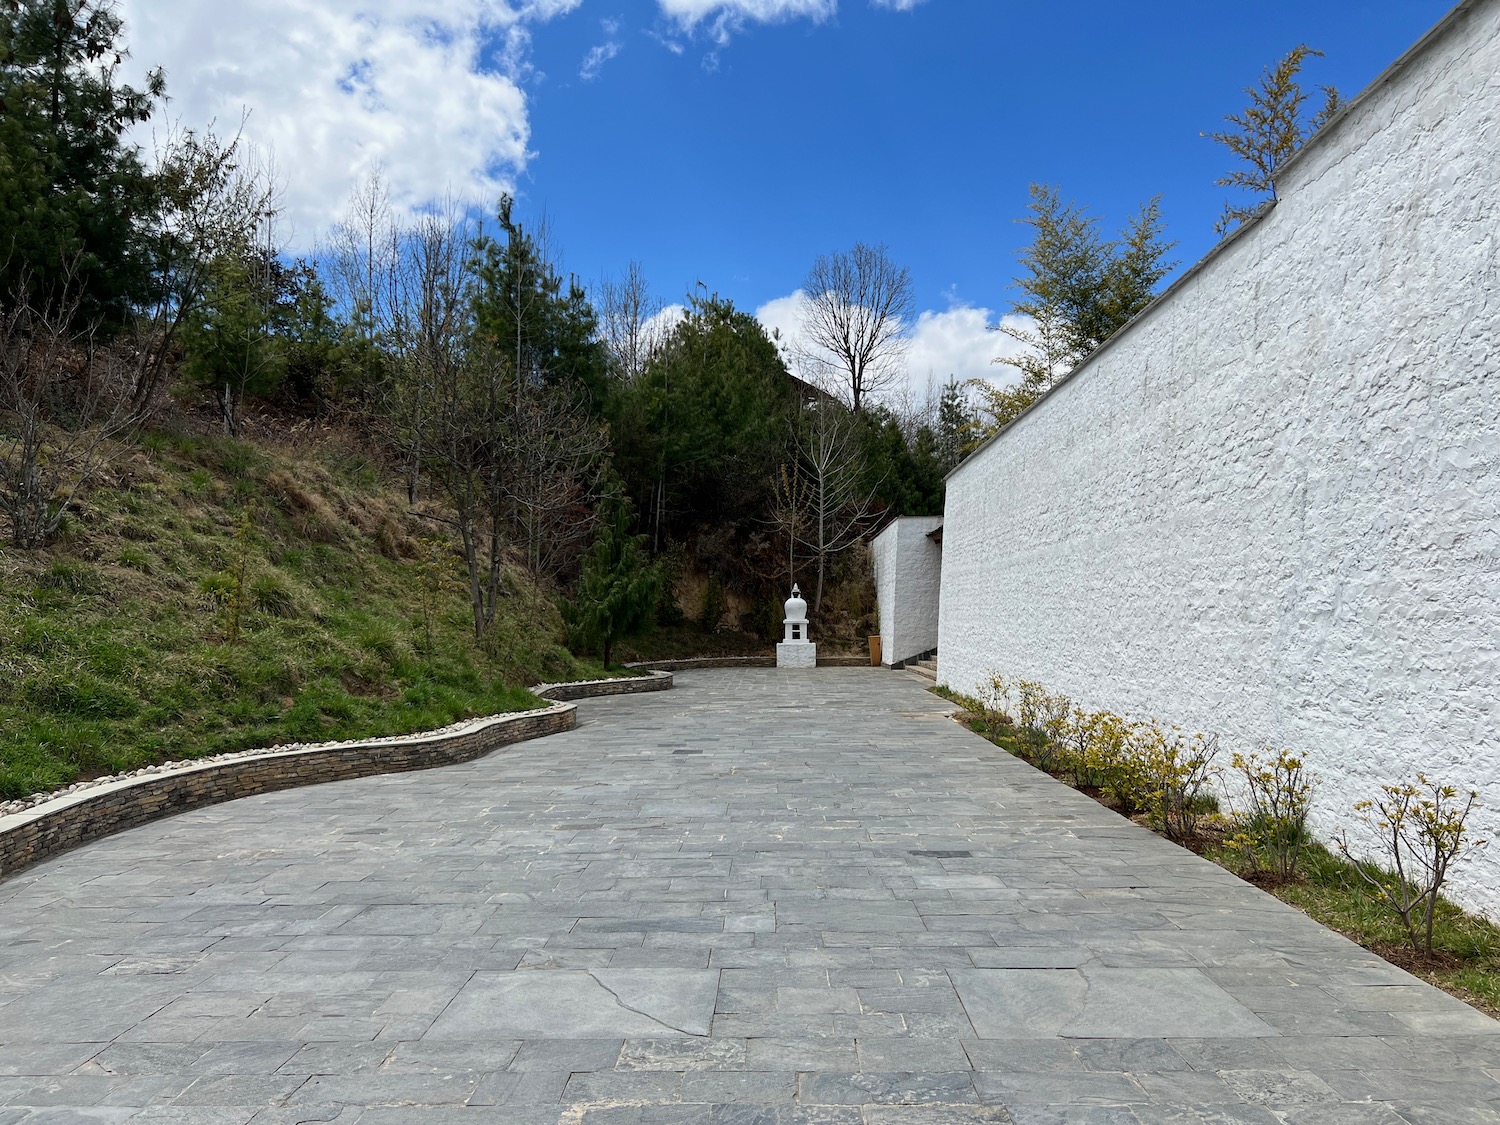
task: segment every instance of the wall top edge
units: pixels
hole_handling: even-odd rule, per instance
[[[1250,231],[1259,226],[1275,207],[1277,201],[1273,199],[1265,202],[1257,212],[1220,241],[1113,335],[1075,367],[1064,375],[1024,411],[978,446],[945,476],[945,482],[954,479],[1016,425],[1037,409],[1062,387],[1093,365],[1095,361],[1183,288]],[[1301,163],[1306,153],[1322,147],[1341,124],[1430,50],[1474,11],[1500,0],[1463,0],[1334,114],[1281,168],[1281,177]]]
[[[871,533],[869,538],[872,543],[891,530],[902,524],[929,523],[941,524],[945,517],[941,515],[931,516],[892,516],[875,531]]]
[[[1063,376],[1021,413],[978,446],[945,476],[945,481],[952,480],[978,459],[982,454],[1019,423],[1033,413],[1058,391],[1092,366],[1138,325],[1200,275],[1211,264],[1262,222],[1276,206],[1276,200],[1267,200],[1257,212],[1217,243],[1203,256],[1113,335]]]
[[[1425,54],[1474,11],[1498,0],[1462,0],[1406,50],[1384,69],[1354,97],[1345,103],[1295,152],[1281,166],[1279,172],[1281,178],[1302,163],[1307,153],[1323,146],[1329,136],[1348,118]]]

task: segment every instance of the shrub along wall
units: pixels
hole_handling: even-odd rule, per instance
[[[1500,468],[1500,86],[1500,0],[1482,0],[1457,11],[1305,148],[1280,179],[1280,203],[1208,258],[1060,386],[954,472],[947,485],[939,647],[939,682],[971,694],[993,670],[1023,670],[1089,707],[1149,715],[1220,734],[1227,752],[1267,742],[1297,750],[1323,775],[1313,825],[1326,838],[1358,800],[1420,771],[1482,793],[1477,835],[1500,837]],[[1453,894],[1467,905],[1500,917],[1500,846],[1456,874]]]

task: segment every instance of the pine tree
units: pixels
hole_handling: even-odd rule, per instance
[[[1177,263],[1166,259],[1175,243],[1164,240],[1159,196],[1142,204],[1115,241],[1104,238],[1098,230],[1099,220],[1075,202],[1064,202],[1057,186],[1032,184],[1029,215],[1021,221],[1032,228],[1034,237],[1018,259],[1025,272],[1014,280],[1023,297],[1011,306],[1018,320],[1002,324],[999,330],[1026,346],[1019,355],[995,360],[1020,372],[1020,382],[1001,387],[980,379],[969,381],[985,420],[975,427],[980,440],[1006,426],[1154,300],[1156,286]]]
[[[127,137],[129,129],[147,120],[166,96],[161,71],[153,70],[140,90],[118,81],[117,71],[128,53],[122,41],[122,23],[111,4],[97,0],[14,0],[0,6],[0,293],[11,294],[23,283],[32,294],[49,294],[65,278],[81,287],[80,316],[117,324],[150,284],[149,224],[159,209],[160,187]]]
[[[1218,185],[1234,187],[1257,194],[1252,202],[1239,206],[1226,202],[1223,214],[1214,227],[1217,234],[1228,233],[1258,213],[1266,201],[1277,199],[1276,178],[1281,168],[1319,128],[1335,115],[1342,105],[1338,91],[1334,86],[1323,86],[1324,103],[1320,111],[1308,119],[1303,112],[1308,97],[1297,78],[1308,57],[1323,57],[1323,53],[1303,44],[1292,49],[1275,67],[1264,70],[1258,85],[1244,88],[1251,101],[1243,113],[1225,115],[1234,130],[1205,135],[1226,147],[1248,167],[1238,168],[1215,181]]]
[[[616,641],[643,628],[652,618],[663,581],[658,566],[648,561],[644,536],[631,534],[632,505],[615,489],[602,498],[598,511],[599,531],[596,540],[585,557],[575,599],[563,607],[574,643],[584,647],[600,646],[605,667],[610,666]]]

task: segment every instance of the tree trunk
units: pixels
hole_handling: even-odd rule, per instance
[[[477,554],[477,545],[474,540],[473,529],[469,520],[460,514],[459,522],[462,546],[470,580],[471,608],[473,616],[476,643],[482,641],[484,632],[483,592],[480,578]]]

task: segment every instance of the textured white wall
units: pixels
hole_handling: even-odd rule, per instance
[[[969,691],[992,670],[1034,678],[1090,704],[1219,732],[1227,750],[1272,743],[1302,751],[1323,778],[1315,820],[1322,834],[1350,821],[1353,802],[1416,772],[1482,790],[1481,834],[1500,841],[1500,1],[1482,0],[1378,83],[1287,170],[1278,204],[948,480],[939,650],[939,681]],[[1455,896],[1500,918],[1500,843],[1456,875]]]
[[[941,581],[942,550],[927,536],[944,522],[942,517],[904,517],[892,521],[871,543],[882,641],[882,663],[889,664],[914,657],[938,646],[939,593]]]

